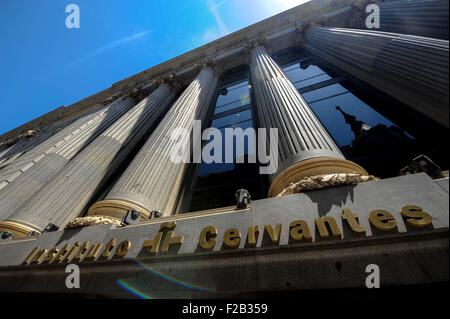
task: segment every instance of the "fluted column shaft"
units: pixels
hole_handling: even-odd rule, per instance
[[[434,0],[404,1],[399,1],[383,2],[378,4],[380,9],[380,27],[379,31],[393,32],[397,33],[415,35],[449,40],[449,0]]]
[[[102,112],[73,134],[64,143],[60,143],[57,147],[29,169],[15,179],[6,187],[0,191],[0,220],[3,220],[9,216],[14,214],[21,206],[25,205],[30,198],[42,187],[48,182],[78,153],[94,139],[102,133],[112,124],[132,107],[135,105],[134,99],[128,97],[120,98],[107,106],[107,112]]]
[[[383,32],[340,28],[313,28],[307,31],[305,38],[305,49],[308,51],[372,86],[404,103],[416,111],[448,128],[449,125],[449,84],[448,76],[449,42],[445,40]]]
[[[55,151],[56,148],[66,143],[70,142],[70,140],[88,128],[103,120],[105,116],[111,116],[110,109],[113,104],[107,104],[109,105],[99,107],[94,111],[82,116],[55,134],[49,137],[26,152],[0,171],[0,190],[2,189],[23,173],[28,170],[41,160],[47,155]]]
[[[167,110],[175,97],[173,89],[167,84],[163,84],[129,111],[93,141],[75,157],[27,203],[5,221],[0,223],[0,229],[11,229],[18,236],[34,229],[40,231],[50,223],[61,227],[82,213],[87,204],[104,179],[114,172],[129,152],[142,137],[152,128],[155,123]]]
[[[291,183],[295,182],[304,177],[334,173],[360,173],[367,174],[364,169],[352,162],[345,160],[339,149],[297,90],[281,69],[271,57],[264,47],[258,46],[251,50],[251,71],[256,103],[256,111],[259,125],[264,128],[278,128],[278,153],[271,156],[278,156],[279,160],[278,170],[273,174],[269,176],[272,183],[269,192],[269,196],[276,196]]]
[[[170,155],[177,142],[171,139],[171,133],[176,129],[184,129],[191,133],[194,119],[204,121],[214,93],[218,80],[212,69],[208,68],[203,68],[198,75],[177,100],[122,176],[114,186],[103,201],[98,202],[91,207],[88,213],[90,215],[105,215],[121,217],[130,209],[135,209],[141,212],[144,217],[149,217],[152,210],[158,210],[166,216],[171,214],[179,191],[183,173],[188,164],[183,162],[175,163],[171,160]]]

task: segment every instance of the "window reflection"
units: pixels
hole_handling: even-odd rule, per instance
[[[340,108],[350,116],[355,116],[352,114],[357,114],[357,120],[365,123],[366,126],[371,127],[381,124],[388,126],[388,127],[393,125],[393,123],[375,111],[351,93],[347,93],[322,100],[311,103],[309,105],[319,119],[333,137],[339,146],[351,145],[352,141],[357,137],[351,126],[347,123],[345,118],[335,106],[340,106]]]
[[[234,123],[235,124],[245,121],[246,121],[252,118],[252,114],[251,110],[245,110],[247,111],[239,112],[226,116],[213,120],[211,124],[211,127],[220,128],[228,126],[229,127],[235,127]]]
[[[303,93],[301,94],[305,101],[309,103],[312,103],[319,100],[325,99],[329,97],[349,92],[343,86],[339,84],[334,84],[332,85],[326,86],[309,92]]]
[[[248,156],[256,154],[256,137],[244,137],[244,149],[236,148],[236,137],[226,139],[225,130],[240,128],[244,131],[254,126],[252,111],[251,88],[248,78],[248,68],[225,75],[221,80],[221,85],[219,89],[210,127],[218,128],[221,133],[220,145],[223,145],[221,163],[201,163],[199,169],[188,212],[226,206],[235,205],[235,191],[241,188],[248,189],[253,199],[261,198],[262,194],[260,181],[257,177],[257,167],[255,163],[248,163]],[[225,163],[225,149],[232,150],[233,163]],[[214,136],[211,137],[206,143],[214,142]],[[214,156],[214,150],[210,150]]]
[[[299,63],[290,64],[283,69],[333,139],[347,158],[360,164],[372,174],[382,177],[396,176],[402,167],[408,164],[413,157],[418,151],[415,139],[357,96],[359,90],[355,86],[351,92],[347,89],[343,77],[338,77],[315,64],[313,59],[304,57]]]
[[[218,107],[223,106],[236,101],[241,101],[241,105],[249,104],[249,90],[248,83],[246,80],[245,82],[222,89],[218,97],[216,105]]]

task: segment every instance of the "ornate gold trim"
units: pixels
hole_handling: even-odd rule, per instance
[[[121,219],[115,217],[99,215],[94,215],[96,216],[90,216],[80,217],[76,218],[68,224],[67,224],[66,228],[69,229],[91,226],[106,224],[114,224],[118,226],[123,226],[122,221]]]
[[[151,212],[144,208],[133,203],[122,200],[111,199],[107,199],[95,203],[95,204],[90,207],[87,214],[88,216],[97,215],[109,216],[121,219],[125,216],[128,210],[135,210],[139,211],[142,215],[142,217],[146,219],[150,217]]]
[[[343,173],[350,174],[354,174],[369,175],[366,170],[357,164],[348,160],[328,157],[318,157],[299,162],[289,167],[277,176],[270,186],[268,194],[269,197],[274,197],[283,192],[283,190],[290,186],[292,183],[296,183],[304,178],[318,175],[339,174]]]
[[[284,196],[297,193],[331,187],[339,186],[344,185],[357,184],[366,182],[379,180],[380,179],[372,175],[353,174],[343,173],[338,174],[334,174],[320,175],[308,177],[302,179],[296,183],[292,183],[287,187],[283,191],[277,195],[277,197]]]
[[[30,226],[23,224],[19,222],[11,221],[0,221],[0,231],[7,231],[12,233],[14,238],[27,238],[27,234],[32,231],[40,232],[41,231],[36,228],[34,228]]]

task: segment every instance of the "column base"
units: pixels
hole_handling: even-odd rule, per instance
[[[325,157],[318,157],[302,161],[290,166],[279,174],[273,181],[270,186],[268,196],[273,197],[277,196],[293,183],[295,183],[306,177],[319,175],[336,174],[348,173],[346,174],[354,174],[369,175],[365,169],[353,162],[346,160],[337,158]]]
[[[136,210],[140,212],[142,218],[146,219],[150,217],[151,212],[141,206],[135,204],[127,201],[114,199],[108,199],[97,202],[89,208],[87,215],[89,216],[96,215],[108,216],[122,219],[126,214],[130,210]]]
[[[42,231],[37,228],[38,227],[33,227],[19,222],[11,221],[0,221],[0,231],[7,231],[11,233],[12,233],[14,238],[27,238],[27,236],[31,231],[35,231],[39,233]]]

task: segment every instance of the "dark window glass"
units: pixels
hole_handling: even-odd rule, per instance
[[[326,74],[322,74],[322,75],[315,76],[307,79],[296,82],[294,85],[297,89],[299,89],[315,84],[331,79],[331,77],[330,76]]]
[[[218,107],[226,105],[234,102],[239,101],[241,102],[241,105],[249,104],[249,98],[250,100],[248,83],[246,82],[245,81],[244,85],[236,86],[233,88],[223,88],[220,92],[216,105]]]
[[[226,139],[226,129],[231,127],[224,127],[220,129],[222,140],[222,145],[224,145],[224,149],[222,151],[222,163],[202,163],[201,168],[200,166],[199,176],[221,172],[229,171],[235,168],[235,163],[225,163],[225,149],[231,145],[233,145],[233,158],[235,162],[237,159],[242,158],[250,154],[256,154],[256,145],[255,136],[250,135],[244,137],[244,144],[242,150],[241,148],[237,149],[236,145],[237,145],[236,137],[233,135],[233,144],[231,144],[231,138]],[[249,121],[242,122],[232,127],[233,129],[239,127],[244,131],[248,128],[253,128],[253,120],[247,120]],[[206,142],[208,143],[214,140],[213,136]]]
[[[244,137],[243,148],[237,148],[237,139],[234,135],[232,139],[226,137],[225,130],[240,128],[244,131],[249,128],[253,128],[251,92],[251,87],[247,78],[248,72],[235,71],[222,78],[216,102],[210,127],[219,129],[221,133],[222,157],[222,163],[206,163],[202,161],[199,168],[195,186],[192,191],[190,206],[186,211],[195,211],[234,205],[236,189],[244,188],[248,190],[254,200],[262,197],[261,185],[257,173],[257,165],[253,163],[248,163],[248,156],[256,154],[256,137],[252,135]],[[226,149],[232,150],[233,163],[225,163]],[[214,145],[214,135],[203,145]],[[243,159],[244,163],[237,163]],[[234,146],[231,148],[231,140]],[[224,111],[228,114],[223,116]],[[212,148],[211,152],[216,151]]]
[[[228,127],[235,127],[234,124],[246,121],[252,118],[252,114],[251,110],[244,110],[246,111],[239,112],[226,116],[213,120],[211,124],[211,127],[220,128],[227,126]]]
[[[241,101],[238,101],[222,106],[216,108],[214,114],[218,114],[237,108],[243,106]],[[244,105],[248,105],[250,103],[248,103]]]
[[[400,170],[411,162],[412,158],[420,153],[416,139],[373,108],[371,103],[379,106],[382,102],[383,97],[377,97],[360,86],[355,82],[346,80],[346,76],[342,74],[338,77],[324,68],[316,65],[314,59],[307,59],[303,58],[302,63],[289,64],[283,69],[333,139],[347,158],[361,165],[371,173],[380,177],[386,177],[397,176]],[[348,91],[349,86],[352,91]]]
[[[305,101],[310,103],[319,100],[327,98],[336,95],[348,92],[348,90],[344,88],[341,84],[334,84],[329,86],[328,86],[304,93],[301,94]]]
[[[292,68],[292,66],[288,67],[288,71],[284,70],[286,74],[290,79],[293,83],[310,78],[316,76],[324,74],[326,74],[323,70],[318,67],[319,66],[311,65],[308,66],[304,69],[300,68],[300,64],[298,63],[297,63],[295,68]]]
[[[348,114],[357,114],[357,120],[362,121],[367,125],[366,130],[369,126],[372,127],[381,124],[388,126],[388,127],[394,124],[371,108],[365,103],[351,93],[347,93],[340,95],[321,100],[317,102],[310,103],[309,105],[319,119],[333,137],[340,147],[350,145],[356,136],[351,127],[345,120],[343,114],[335,106],[340,106],[342,110]]]

